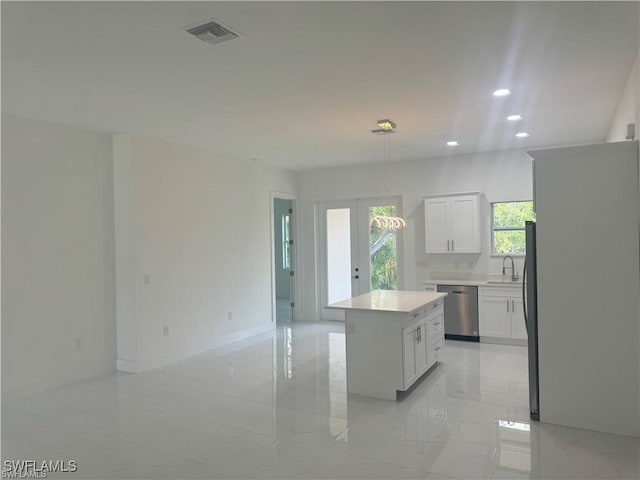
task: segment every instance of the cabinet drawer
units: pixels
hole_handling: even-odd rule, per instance
[[[442,332],[438,332],[428,337],[428,357],[427,362],[429,366],[439,360],[443,351],[444,347],[444,340]]]
[[[436,312],[427,318],[427,324],[428,334],[430,335],[443,330],[444,326],[443,316],[441,312]]]
[[[431,314],[433,312],[438,311],[442,311],[443,309],[443,299],[441,299],[425,307],[425,311],[427,314]]]
[[[409,314],[409,318],[413,320],[419,320],[417,319],[422,318],[426,315],[427,311],[426,307],[422,307],[414,311]]]
[[[521,287],[492,287],[482,286],[478,288],[478,295],[485,297],[489,296],[492,297],[498,297],[521,298]]]
[[[444,347],[444,343],[442,335],[438,334],[429,337],[429,348],[433,350],[434,354],[438,354],[439,355],[442,351]]]
[[[441,299],[436,302],[427,306],[421,307],[415,310],[409,314],[403,319],[402,326],[404,328],[410,327],[412,325],[422,320],[431,318],[435,316],[441,316],[443,311],[443,300]]]

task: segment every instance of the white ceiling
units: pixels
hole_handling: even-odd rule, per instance
[[[2,3],[2,108],[9,112],[98,131],[140,133],[199,146],[232,158],[256,158],[268,164],[294,169],[382,161],[382,137],[371,134],[377,119],[390,118],[398,124],[398,132],[390,138],[391,161],[511,148],[596,142],[604,140],[639,46],[638,2],[605,2],[501,2],[87,2]],[[212,17],[240,33],[242,37],[213,47],[190,36],[182,28]],[[496,99],[490,93],[500,86],[513,90],[511,97]],[[515,112],[525,116],[518,126],[507,122],[504,117]],[[519,128],[532,134],[527,140],[513,137]],[[455,149],[444,145],[450,138],[461,142]]]

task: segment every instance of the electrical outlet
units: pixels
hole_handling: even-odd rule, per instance
[[[228,375],[231,376],[234,374],[234,367],[231,365],[229,365],[228,368]]]
[[[168,336],[169,334],[169,326],[164,325],[162,331],[163,329],[163,336]]]

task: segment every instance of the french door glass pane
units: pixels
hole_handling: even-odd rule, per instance
[[[327,219],[327,236],[326,240],[327,244],[327,275],[328,305],[352,297],[351,280],[351,208],[336,208],[334,209],[327,209],[326,213]]]
[[[397,255],[396,230],[386,228],[378,226],[381,222],[376,222],[375,217],[396,217],[396,207],[392,205],[386,206],[374,206],[369,208],[369,219],[370,231],[369,235],[370,255],[370,287],[371,291],[379,289],[393,290],[397,290]]]

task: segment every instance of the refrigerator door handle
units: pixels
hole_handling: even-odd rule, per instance
[[[528,321],[527,317],[526,296],[526,279],[527,281],[526,273],[527,259],[525,255],[525,259],[523,268],[522,291],[523,316],[526,330],[528,335],[531,335],[531,332],[529,332]]]

